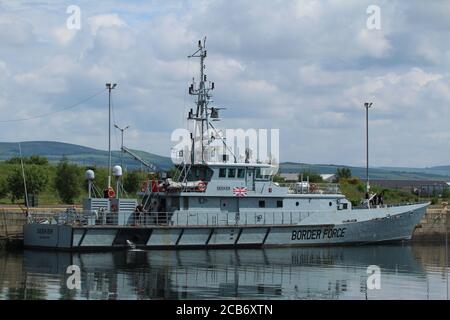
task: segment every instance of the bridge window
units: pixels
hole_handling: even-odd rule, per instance
[[[265,208],[265,200],[260,200],[259,203],[259,207],[261,208]]]
[[[245,178],[245,169],[238,169],[238,178]]]
[[[283,201],[281,200],[277,200],[277,208],[282,208],[283,206]]]
[[[219,171],[219,178],[225,178],[226,176],[226,169],[224,168],[220,168]]]
[[[232,168],[231,168],[229,169],[228,170],[228,178],[235,178],[236,174],[236,169]]]

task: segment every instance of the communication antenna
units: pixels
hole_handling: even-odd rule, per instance
[[[116,180],[116,188],[117,192],[116,194],[116,198],[119,198],[120,186],[120,180],[122,176],[122,167],[118,165],[117,165],[113,167],[113,175],[115,176]]]
[[[91,198],[93,186],[93,182],[95,178],[95,174],[93,170],[89,169],[85,171],[85,177],[88,182],[88,198]]]
[[[19,151],[21,163],[21,167],[23,180],[24,185],[25,197],[25,202],[27,210],[26,213],[27,217],[29,217],[29,205],[27,187],[26,182],[26,178],[25,173],[23,160],[22,155],[21,147],[21,143],[20,142],[18,143],[19,147]]]

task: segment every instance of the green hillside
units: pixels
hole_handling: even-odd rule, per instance
[[[48,158],[50,162],[58,162],[64,155],[72,162],[84,166],[107,166],[108,162],[108,152],[104,150],[100,150],[73,144],[59,142],[43,141],[30,141],[21,143],[22,155],[25,156],[38,155]],[[169,170],[172,166],[172,162],[170,158],[157,155],[143,151],[137,151],[138,155],[148,162],[152,163],[160,170]],[[19,155],[19,147],[18,143],[10,143],[0,142],[0,160],[6,160]],[[128,155],[124,155],[123,159],[125,168],[133,169],[140,168],[141,164]],[[120,164],[121,151],[112,151],[112,160],[113,164]]]

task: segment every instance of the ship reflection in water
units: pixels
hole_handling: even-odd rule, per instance
[[[287,248],[247,250],[223,250],[147,251],[135,250],[99,253],[81,253],[28,251],[18,254],[0,253],[0,299],[206,299],[210,298],[231,299],[241,298],[246,299],[446,299],[448,286],[445,246],[394,245],[388,246],[335,247],[321,248]],[[381,267],[381,289],[367,290],[366,281],[368,276],[367,268],[370,264]],[[66,272],[69,265],[78,265],[81,271],[81,289],[68,289],[67,282],[69,276]]]

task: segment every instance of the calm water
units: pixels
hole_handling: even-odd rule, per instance
[[[139,251],[133,250],[109,253],[73,253],[30,251],[15,253],[0,252],[0,299],[211,299],[234,299],[238,298],[257,299],[448,299],[448,258],[444,245],[391,245],[386,246],[337,247],[333,248],[296,248],[244,250]],[[367,270],[368,265],[378,265],[381,269],[381,288],[377,290],[366,290]],[[81,272],[81,289],[69,290],[66,285],[68,275],[65,268],[70,265],[79,265]]]

